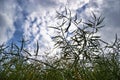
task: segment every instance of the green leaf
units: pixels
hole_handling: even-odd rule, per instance
[[[67,16],[68,11],[67,13],[67,8],[65,6],[65,12]]]
[[[65,31],[66,33],[71,25],[71,18]]]
[[[48,27],[51,28],[55,29],[60,30],[58,27],[54,27],[50,26],[52,27]]]
[[[35,56],[38,56],[39,48],[39,44],[37,40],[37,48]]]
[[[77,12],[74,17],[74,20],[76,23],[77,19]]]
[[[97,22],[97,26],[101,24],[105,18],[105,17],[101,19]]]
[[[97,18],[94,12],[92,11],[93,18],[96,20]]]
[[[101,28],[105,26],[106,25],[101,25],[103,26],[99,26],[96,28]]]
[[[84,21],[84,24],[90,27],[93,27],[93,24],[91,23],[85,23]]]
[[[100,36],[93,36],[90,38],[100,38]]]
[[[30,56],[32,56],[31,53],[24,49],[22,50],[25,52]]]

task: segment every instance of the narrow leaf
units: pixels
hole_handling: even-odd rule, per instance
[[[101,24],[103,21],[105,17],[103,18],[99,21],[97,22],[97,26]]]
[[[35,56],[38,56],[39,48],[39,44],[37,40],[37,48]]]
[[[25,52],[30,56],[32,56],[27,50],[23,49],[24,53]]]
[[[69,28],[71,25],[71,18],[68,25],[68,27],[67,27],[65,32],[67,32]]]
[[[75,23],[77,19],[77,14],[76,12],[74,19]]]
[[[93,17],[96,21],[96,16],[92,10],[92,12]]]
[[[68,11],[67,13],[67,8],[65,6],[65,12],[67,16]]]
[[[58,27],[54,27],[50,26],[52,27],[48,27],[51,28],[55,29],[60,30]]]
[[[94,25],[90,23],[83,23],[86,24],[88,27],[92,27]]]

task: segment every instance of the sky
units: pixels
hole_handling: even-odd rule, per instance
[[[62,11],[65,7],[65,6],[71,10],[73,15],[76,13],[78,13],[80,18],[86,19],[87,17],[88,19],[92,11],[96,13],[97,14],[101,14],[106,17],[105,18],[104,22],[105,26],[101,31],[99,34],[100,35],[101,35],[104,40],[109,41],[114,40],[114,39],[116,32],[119,38],[120,36],[120,0],[0,0],[0,44],[4,43],[8,43],[12,41],[15,42],[20,41],[23,36],[26,40],[29,40],[27,47],[31,51],[38,40],[40,47],[40,51],[43,52],[51,50],[54,48],[54,43],[51,37],[54,33],[54,31],[53,29],[49,29],[48,26],[53,25],[56,23],[55,14],[56,16],[56,10],[58,11]]]

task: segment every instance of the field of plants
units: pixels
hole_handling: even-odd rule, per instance
[[[4,44],[0,45],[0,80],[120,80],[120,40],[116,34],[113,42],[109,43],[108,42],[101,39],[101,36],[98,35],[99,31],[102,27],[104,30],[104,24],[102,23],[104,19],[104,17],[100,16],[96,16],[92,11],[92,14],[91,19],[86,20],[85,22],[78,18],[77,13],[73,18],[71,15],[71,11],[69,10],[65,10],[66,14],[64,14],[57,12],[57,18],[62,22],[56,26],[54,26],[48,27],[53,29],[56,31],[56,35],[52,38],[55,43],[55,48],[57,48],[61,49],[60,53],[59,58],[54,58],[58,56],[57,55],[54,57],[45,61],[43,61],[29,56],[32,56],[29,50],[28,50],[24,47],[25,43],[24,39],[21,40],[21,45],[18,45],[14,43],[7,45]],[[36,42],[37,49],[35,49],[35,56],[39,56],[39,44]],[[69,33],[69,28],[74,26],[73,25],[77,28],[73,31]]]

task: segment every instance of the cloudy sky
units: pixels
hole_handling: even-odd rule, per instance
[[[54,31],[48,28],[48,25],[53,25],[54,22],[55,24],[55,18],[56,10],[61,11],[63,10],[65,6],[69,8],[74,13],[78,13],[82,19],[86,18],[89,16],[90,16],[91,11],[93,11],[97,13],[98,14],[103,14],[104,17],[105,15],[105,20],[104,22],[106,26],[104,27],[100,33],[100,34],[104,40],[108,40],[109,41],[113,39],[116,33],[117,33],[120,38],[120,0],[0,0],[0,44],[5,43],[7,43],[13,41],[15,42],[18,41],[23,37],[25,37],[25,39],[30,40],[27,47],[31,50],[32,46],[36,44],[36,43],[38,39],[41,49],[41,51],[46,51],[44,50],[53,48],[53,42],[50,36],[54,34]]]

